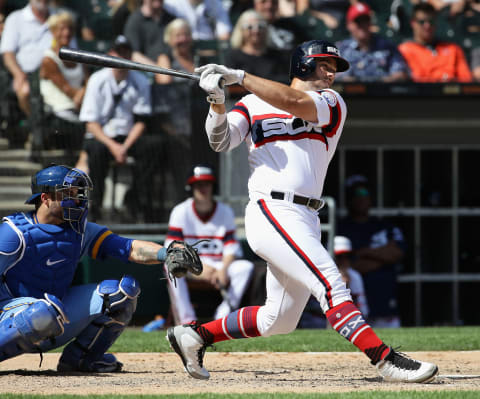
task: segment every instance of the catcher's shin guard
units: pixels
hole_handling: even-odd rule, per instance
[[[93,321],[78,335],[76,339],[66,346],[59,361],[57,368],[60,371],[112,372],[121,370],[122,364],[116,360],[113,355],[105,353],[124,330],[129,323],[135,310],[140,289],[138,282],[132,276],[124,276],[120,282],[116,280],[106,280],[100,283],[97,288],[97,293],[103,297],[103,306],[104,314]]]
[[[57,298],[52,295],[46,294],[44,299],[36,301],[17,313],[12,313],[11,316],[0,322],[0,361],[8,359],[24,353],[40,352],[38,345],[43,341],[47,339],[52,339],[60,335],[64,332],[64,323],[68,323],[62,303]]]

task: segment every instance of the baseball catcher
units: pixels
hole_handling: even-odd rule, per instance
[[[65,345],[57,367],[58,371],[67,372],[75,371],[99,373],[121,371],[122,365],[114,355],[106,352],[128,325],[136,309],[140,286],[134,277],[126,275],[119,279],[104,280],[96,284],[71,286],[80,257],[87,256],[93,259],[115,258],[120,261],[147,264],[166,263],[172,276],[182,275],[186,270],[200,274],[202,267],[194,248],[181,243],[172,244],[168,249],[156,243],[126,238],[113,233],[109,228],[88,221],[89,198],[93,185],[89,176],[79,169],[58,165],[54,165],[38,171],[32,178],[32,195],[25,203],[35,205],[31,212],[18,212],[4,217],[0,227],[0,361],[25,353],[42,353]]]

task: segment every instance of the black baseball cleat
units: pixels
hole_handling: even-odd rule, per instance
[[[172,348],[181,358],[185,369],[193,378],[200,379],[210,379],[210,374],[203,366],[203,359],[207,345],[202,338],[196,331],[196,324],[194,323],[182,325],[168,328],[166,337]]]
[[[397,352],[390,347],[390,352],[383,360],[379,361],[376,365],[378,371],[385,381],[396,382],[419,383],[427,383],[433,380],[438,373],[438,367],[434,364],[415,360],[410,358],[401,352]]]
[[[105,353],[102,358],[94,362],[88,363],[84,361],[75,362],[69,361],[62,355],[57,366],[57,371],[62,372],[73,372],[73,371],[97,373],[106,373],[119,372],[122,370],[123,364],[117,360],[115,356],[109,353]]]

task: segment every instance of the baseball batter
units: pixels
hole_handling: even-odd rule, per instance
[[[187,186],[191,188],[192,196],[174,207],[170,215],[168,231],[164,245],[168,247],[173,240],[182,240],[192,245],[198,242],[197,249],[203,265],[203,273],[195,278],[210,281],[214,286],[222,291],[224,296],[223,300],[217,308],[214,317],[215,319],[223,317],[238,308],[251,276],[253,269],[253,265],[250,261],[241,259],[242,249],[235,235],[236,228],[233,210],[226,204],[214,200],[213,189],[216,178],[212,168],[208,165],[200,164],[193,167],[192,171],[187,181]],[[179,278],[175,281],[169,281],[168,287],[175,321],[183,324],[197,319],[195,311],[191,303],[187,283],[184,278]]]
[[[367,355],[385,380],[409,382],[429,382],[439,372],[436,365],[411,359],[384,344],[369,325],[355,305],[335,263],[322,245],[318,211],[322,205],[321,194],[328,165],[333,156],[345,122],[347,107],[341,96],[330,88],[337,72],[348,70],[349,65],[334,45],[326,41],[313,40],[302,44],[295,49],[291,58],[289,86],[254,76],[242,70],[233,70],[224,66],[211,64],[196,69],[201,73],[200,85],[208,94],[207,99],[211,104],[206,123],[206,131],[211,147],[216,151],[227,151],[245,142],[249,150],[250,177],[248,184],[250,200],[246,208],[245,221],[247,240],[253,251],[267,262],[267,297],[265,305],[242,308],[220,319],[202,325],[192,324],[173,327],[168,330],[167,337],[172,347],[180,356],[188,373],[194,378],[209,379],[209,373],[203,366],[204,349],[213,343],[225,340],[288,333],[294,330],[310,295],[316,297],[331,326],[339,333]],[[251,93],[240,100],[227,115],[222,85],[240,84]]]

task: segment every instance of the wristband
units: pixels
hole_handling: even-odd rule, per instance
[[[162,248],[158,250],[157,255],[157,260],[161,261],[159,262],[164,262],[166,258],[167,248],[163,247]]]

